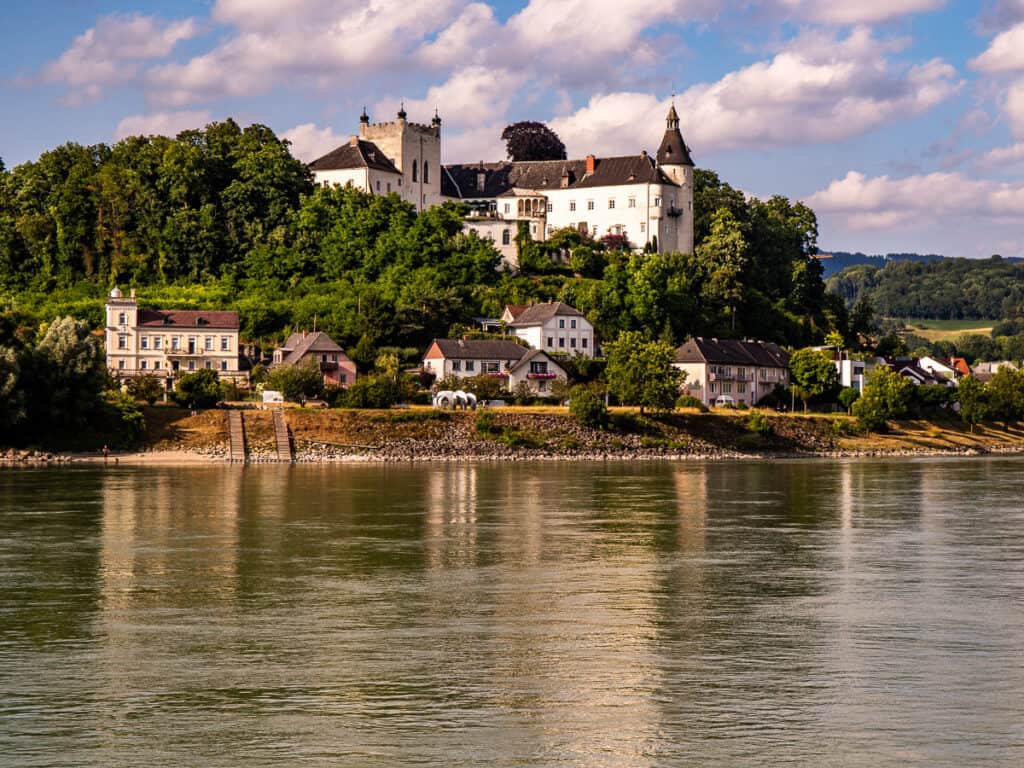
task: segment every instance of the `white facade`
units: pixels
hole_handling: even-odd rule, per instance
[[[762,399],[773,392],[777,386],[788,386],[789,380],[788,370],[783,368],[753,366],[749,365],[729,365],[694,362],[690,363],[673,363],[673,367],[685,372],[686,376],[680,393],[694,396],[706,405],[714,405],[719,396],[730,396],[736,404],[755,405]]]
[[[531,348],[551,353],[591,358],[596,355],[593,325],[578,311],[560,302],[534,305],[521,310],[517,315],[513,315],[511,308],[506,307],[501,319],[515,336],[527,342]]]
[[[106,319],[105,334],[107,368],[118,378],[150,374],[170,380],[178,372],[186,373],[204,369],[215,370],[221,379],[246,380],[248,375],[240,369],[239,329],[236,314],[227,312],[171,311],[163,313],[138,309],[134,288],[126,299],[116,287],[111,293],[105,308]],[[183,324],[161,322],[160,317],[182,320]]]
[[[435,375],[438,381],[448,378],[467,379],[483,375],[500,379],[502,388],[513,393],[524,383],[534,395],[550,396],[552,383],[556,380],[568,380],[564,369],[541,350],[528,350],[511,341],[473,340],[464,341],[448,340],[435,340],[428,349],[423,358],[423,370]]]

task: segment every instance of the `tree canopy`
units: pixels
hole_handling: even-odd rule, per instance
[[[501,139],[505,141],[508,157],[515,161],[556,160],[564,160],[567,156],[565,146],[556,133],[543,123],[534,121],[521,121],[506,126],[501,135]]]

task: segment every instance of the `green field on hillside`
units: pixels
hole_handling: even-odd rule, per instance
[[[910,318],[902,320],[907,331],[916,335],[926,338],[930,341],[951,340],[965,333],[990,334],[996,321],[988,319],[972,320],[961,319],[957,320],[945,320],[921,318]]]

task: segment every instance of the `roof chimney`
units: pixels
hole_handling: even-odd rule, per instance
[[[596,157],[592,154],[586,155],[586,173],[590,174],[594,173],[596,165]]]
[[[130,298],[135,299],[136,297],[136,290],[134,287],[130,289]]]

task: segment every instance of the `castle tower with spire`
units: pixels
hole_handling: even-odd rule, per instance
[[[679,126],[680,120],[673,102],[666,117],[666,130],[656,155],[656,159],[661,170],[681,188],[677,198],[680,211],[678,239],[679,250],[685,253],[693,252],[694,245],[693,208],[694,180],[694,164],[690,155],[690,151],[682,137]]]

